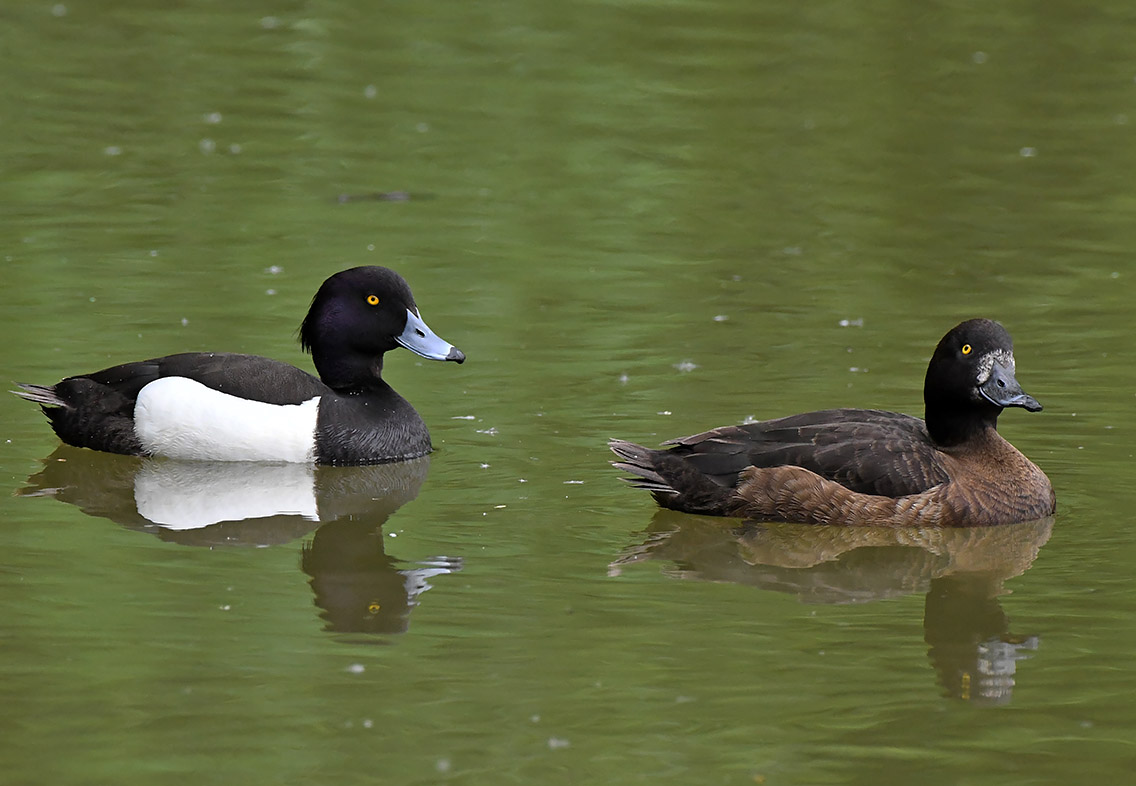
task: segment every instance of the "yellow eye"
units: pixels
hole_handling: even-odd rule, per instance
[[[366,297],[367,303],[373,306],[378,304],[380,301],[377,295],[371,294]]]
[[[972,349],[971,345],[967,344],[964,344],[961,350],[963,355],[967,355],[971,353]]]

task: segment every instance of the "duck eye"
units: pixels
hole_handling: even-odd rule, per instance
[[[962,355],[967,355],[971,353],[972,349],[971,344],[964,344],[961,349]]]
[[[377,295],[371,294],[367,296],[366,300],[368,304],[373,306],[379,304],[380,300]]]

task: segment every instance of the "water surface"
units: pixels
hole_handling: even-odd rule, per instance
[[[9,783],[373,782],[546,783],[1024,783],[1127,782],[1134,758],[1132,619],[1133,324],[1136,181],[1136,14],[1127,3],[897,8],[719,2],[374,6],[364,3],[184,5],[172,10],[96,2],[20,5],[3,13],[0,136],[4,341],[0,362],[10,382],[43,382],[133,359],[193,349],[256,352],[311,368],[293,334],[322,278],[352,264],[388,264],[408,277],[428,324],[470,356],[462,367],[390,354],[385,373],[429,422],[438,452],[395,477],[319,470],[270,477],[62,450],[34,408],[10,396],[0,401],[3,673],[0,763]],[[982,533],[845,534],[660,514],[607,465],[609,436],[651,443],[731,422],[846,404],[920,413],[922,376],[933,345],[953,324],[975,315],[1000,319],[1015,337],[1019,380],[1046,410],[1005,412],[1000,430],[1051,475],[1060,505],[1054,520]],[[268,510],[287,493],[292,513]]]

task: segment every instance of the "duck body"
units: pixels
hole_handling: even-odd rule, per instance
[[[1055,512],[1055,495],[1045,474],[996,432],[996,419],[1005,406],[1038,410],[1042,407],[1017,385],[1010,337],[1000,325],[988,320],[970,320],[954,328],[940,343],[930,363],[924,389],[927,419],[878,410],[836,408],[737,426],[727,426],[669,442],[666,449],[654,450],[616,439],[610,445],[620,460],[614,465],[633,474],[632,484],[650,491],[661,506],[687,512],[822,524],[864,525],[983,526],[1038,519]]]
[[[320,378],[285,363],[254,355],[226,353],[185,353],[122,364],[94,373],[67,378],[53,386],[22,385],[17,394],[41,405],[57,435],[68,444],[116,453],[214,461],[273,461],[327,464],[366,464],[415,458],[432,451],[428,428],[413,407],[381,378],[383,353],[400,345],[430,359],[464,361],[464,354],[432,333],[419,316],[408,286],[396,273],[380,266],[347,270],[329,278],[319,290],[300,331],[302,345],[312,353]]]

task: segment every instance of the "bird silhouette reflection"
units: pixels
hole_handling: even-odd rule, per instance
[[[461,557],[439,556],[409,563],[386,553],[385,522],[403,505],[416,498],[429,470],[429,457],[402,462],[353,467],[177,461],[123,456],[62,446],[43,461],[43,468],[29,478],[20,496],[46,496],[75,506],[88,515],[108,519],[126,527],[181,545],[214,548],[278,546],[312,534],[302,547],[300,565],[306,575],[328,631],[358,633],[402,633],[408,629],[410,614],[433,577],[461,570]]]
[[[665,561],[664,573],[677,578],[742,584],[790,594],[808,603],[831,604],[861,603],[925,592],[924,635],[930,661],[945,694],[974,703],[1003,704],[1011,700],[1018,662],[1040,647],[1038,636],[1014,634],[999,601],[1006,580],[1026,572],[1051,534],[1053,517],[1024,523],[981,528],[862,528],[751,522],[736,523],[659,510],[641,543],[628,547],[608,568],[616,576],[630,565],[649,560]]]

